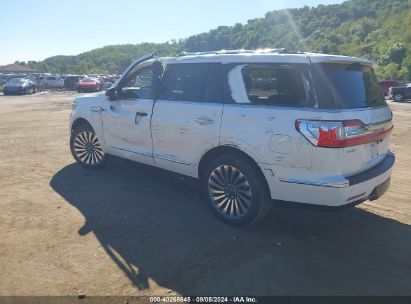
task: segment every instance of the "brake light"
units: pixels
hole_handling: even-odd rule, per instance
[[[295,124],[296,130],[298,131],[315,146],[329,148],[340,148],[364,144],[379,141],[389,135],[393,128],[391,121],[375,125],[369,126],[365,125],[362,121],[358,120],[340,121],[326,121],[304,120],[297,120]]]

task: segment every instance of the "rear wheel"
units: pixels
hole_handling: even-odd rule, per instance
[[[98,138],[93,129],[90,126],[84,125],[76,128],[73,132],[70,139],[70,149],[73,156],[78,163],[83,166],[89,168],[97,168],[101,167],[104,163],[106,156],[101,146]]]
[[[393,98],[395,102],[403,102],[404,100],[405,99],[403,94],[399,93],[398,93],[396,94],[395,94]]]
[[[207,167],[202,177],[202,184],[208,200],[208,204],[211,209],[220,219],[229,224],[234,225],[244,225],[257,222],[263,218],[269,211],[271,206],[271,202],[265,180],[263,175],[255,165],[245,157],[234,155],[222,155],[213,160]]]

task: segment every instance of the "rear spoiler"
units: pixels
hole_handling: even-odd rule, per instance
[[[354,57],[346,56],[328,55],[320,54],[308,53],[309,58],[311,63],[325,63],[346,64],[350,64],[357,63],[369,66],[375,67],[376,63],[373,61],[367,59]]]

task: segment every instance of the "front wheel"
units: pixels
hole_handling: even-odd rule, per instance
[[[394,97],[393,96],[395,102],[403,102],[405,98],[404,98],[403,94],[397,93],[399,94],[395,94]]]
[[[70,149],[73,156],[78,163],[83,166],[89,168],[97,168],[101,167],[104,163],[105,159],[105,154],[101,146],[98,138],[93,129],[89,126],[83,126],[79,127],[74,130],[71,136],[70,141]]]
[[[208,204],[211,209],[220,219],[229,224],[234,225],[244,225],[254,223],[259,221],[269,212],[271,205],[271,201],[268,192],[265,179],[257,166],[244,157],[235,155],[223,155],[212,161],[206,169],[202,177],[202,183],[208,199]]]

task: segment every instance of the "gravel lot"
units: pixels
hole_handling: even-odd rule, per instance
[[[89,295],[279,295],[411,295],[411,104],[390,104],[395,118],[395,128],[392,138],[392,147],[397,153],[397,162],[394,170],[390,191],[381,199],[339,212],[327,212],[275,207],[266,220],[259,225],[240,229],[228,226],[215,219],[199,195],[197,183],[164,171],[115,159],[104,170],[88,171],[75,164],[69,152],[68,139],[68,117],[71,101],[78,93],[43,93],[32,96],[0,96],[0,295],[76,295],[83,292]]]

